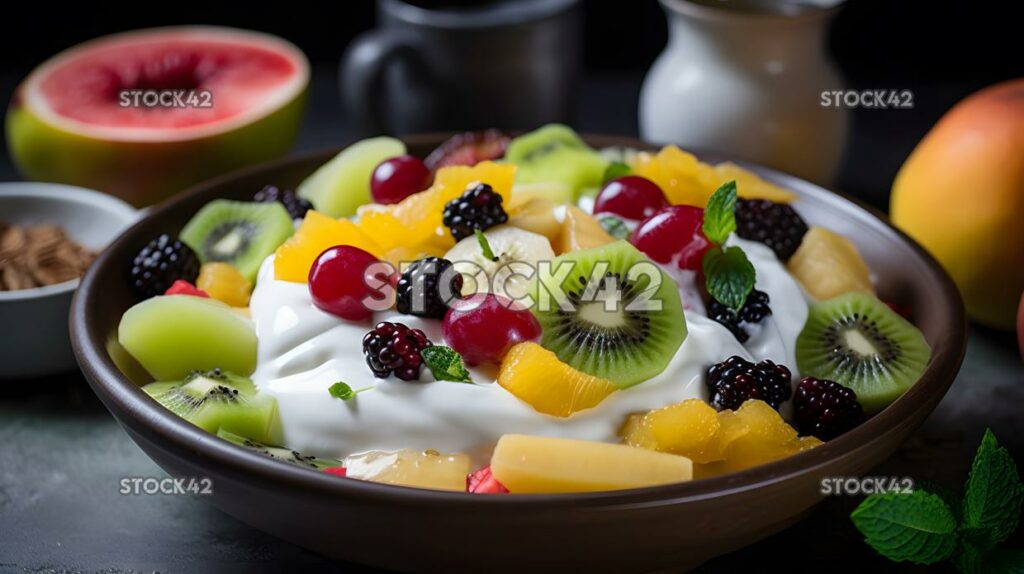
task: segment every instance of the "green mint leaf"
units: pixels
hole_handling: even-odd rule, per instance
[[[357,394],[375,388],[371,386],[353,390],[347,383],[340,382],[340,381],[331,385],[328,389],[329,394],[334,397],[346,401],[348,401],[356,397]]]
[[[908,561],[920,564],[933,564],[952,557],[957,548],[956,521],[952,511],[939,496],[919,490],[910,494],[890,493],[870,496],[859,505],[851,515],[852,521],[865,537],[865,541],[880,554],[894,561]]]
[[[953,490],[932,481],[926,480],[915,481],[915,488],[938,496],[945,502],[952,512],[958,524],[962,521],[962,498]]]
[[[626,164],[622,162],[612,162],[605,169],[602,180],[602,185],[605,184],[614,179],[628,175],[631,173],[631,168]]]
[[[984,551],[993,548],[1016,530],[1024,491],[1014,461],[1005,448],[999,446],[990,428],[985,434],[975,456],[965,490],[963,505],[963,520],[965,529],[970,531],[972,543]]]
[[[441,345],[434,345],[421,350],[420,354],[429,370],[438,381],[445,381],[471,383],[471,378],[462,358],[458,353],[449,347]]]
[[[742,307],[754,286],[756,277],[755,269],[741,248],[734,246],[723,248],[713,248],[706,253],[703,258],[703,268],[706,280],[706,286],[709,293],[715,300],[738,312]]]
[[[624,221],[615,215],[605,215],[601,215],[598,221],[607,233],[617,239],[627,239],[630,234],[630,230]]]
[[[985,557],[984,553],[976,547],[968,543],[961,541],[952,560],[956,566],[957,570],[963,574],[982,574],[987,571],[984,567]]]
[[[484,233],[479,228],[475,228],[474,233],[482,250],[483,256],[492,261],[496,261],[499,259],[494,254]]]
[[[705,236],[714,243],[720,245],[724,244],[729,235],[736,230],[735,209],[737,198],[737,190],[735,181],[729,181],[717,189],[708,201],[704,214],[703,231]]]

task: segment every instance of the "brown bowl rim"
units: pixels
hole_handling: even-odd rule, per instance
[[[950,335],[942,340],[948,344],[934,348],[932,359],[922,377],[899,399],[859,427],[814,449],[774,462],[735,473],[693,481],[628,490],[559,494],[521,494],[513,496],[476,496],[461,492],[439,491],[345,479],[284,464],[217,438],[160,407],[119,371],[105,349],[105,334],[89,321],[91,295],[102,288],[113,258],[131,236],[141,232],[173,207],[198,195],[209,193],[237,178],[278,170],[292,164],[328,158],[346,146],[299,154],[238,170],[194,186],[155,207],[107,247],[82,280],[72,303],[70,330],[76,358],[95,392],[113,413],[133,432],[160,435],[162,447],[174,449],[180,457],[204,457],[202,464],[219,464],[221,470],[242,476],[253,483],[300,488],[311,494],[417,506],[513,507],[517,510],[587,506],[614,507],[677,504],[720,498],[795,478],[872,447],[875,438],[898,427],[920,408],[932,410],[951,385],[962,362],[966,347],[966,320],[963,302],[951,279],[935,259],[903,232],[891,225],[882,213],[863,202],[787,174],[720,154],[695,153],[719,161],[732,161],[783,187],[831,195],[833,201],[849,203],[869,217],[877,220],[900,240],[908,244],[927,265],[945,304],[932,312],[943,314],[942,320],[950,326]],[[619,146],[656,150],[657,146],[634,138],[588,134],[583,137],[594,146]],[[400,138],[409,146],[438,144],[451,134],[413,134]]]

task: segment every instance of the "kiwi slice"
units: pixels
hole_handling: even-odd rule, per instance
[[[572,190],[573,198],[578,197],[582,190],[601,186],[608,160],[587,145],[572,129],[560,124],[550,124],[511,140],[505,154],[506,161],[517,165],[516,182],[525,184],[538,183],[557,183],[566,185]]]
[[[215,369],[210,371],[195,371],[181,381],[150,383],[142,389],[163,406],[186,420],[211,433],[226,430],[259,440],[269,441],[276,424],[277,409],[274,397],[258,394],[254,384],[248,379]]]
[[[244,202],[225,200],[214,200],[206,205],[190,219],[180,234],[180,239],[195,251],[203,263],[214,261],[232,263],[249,281],[254,281],[260,266],[265,258],[294,233],[294,224],[286,209],[278,202],[266,203]]]
[[[797,365],[802,375],[832,380],[852,389],[866,412],[872,413],[881,410],[900,396],[918,380],[930,359],[931,350],[920,331],[874,296],[861,292],[850,292],[832,299],[812,305],[807,321],[796,342],[796,355]]]
[[[635,385],[661,374],[688,334],[677,286],[662,270],[626,241],[617,241],[600,247],[566,253],[552,260],[550,273],[539,270],[530,292],[534,299],[532,310],[543,328],[542,345],[557,355],[560,360],[581,371],[610,381],[621,389]]]
[[[342,461],[305,455],[297,451],[281,447],[271,446],[255,440],[221,429],[216,436],[235,444],[263,454],[273,459],[282,461],[294,465],[319,471],[326,468],[343,466]]]

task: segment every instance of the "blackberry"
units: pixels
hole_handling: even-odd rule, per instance
[[[428,257],[413,262],[401,275],[396,286],[396,308],[400,313],[439,319],[443,319],[448,309],[448,303],[451,299],[459,297],[463,284],[463,276],[453,268],[452,262],[438,257]],[[449,287],[446,293],[441,293],[439,281],[447,278]]]
[[[727,409],[736,410],[748,399],[757,399],[762,400],[777,410],[791,395],[791,374],[788,368],[768,360],[763,360],[755,365],[738,356],[733,356],[725,361],[711,366],[707,371],[706,383],[711,395],[711,403],[720,410]]]
[[[163,294],[178,279],[194,284],[199,275],[200,263],[198,256],[189,246],[167,234],[162,234],[146,245],[134,258],[130,272],[132,286],[141,297],[147,298]]]
[[[282,189],[272,185],[267,185],[253,196],[253,201],[263,203],[280,202],[286,209],[292,219],[303,219],[309,210],[313,209],[313,205],[307,200],[300,197],[292,190],[288,189]]]
[[[742,325],[760,323],[763,319],[772,313],[769,303],[769,297],[765,292],[753,289],[748,296],[743,306],[738,313],[713,298],[708,307],[708,317],[721,324],[731,331],[740,343],[746,342],[750,335]]]
[[[398,378],[405,381],[418,380],[423,361],[419,351],[433,344],[420,329],[411,329],[402,323],[380,322],[370,331],[363,336],[362,345],[366,362],[375,377],[385,378],[393,373]]]
[[[736,207],[737,233],[740,237],[761,242],[770,247],[781,261],[787,261],[797,249],[809,228],[804,221],[791,206],[766,200],[754,200],[738,199]]]
[[[466,191],[459,197],[446,204],[443,213],[443,222],[450,230],[456,242],[473,235],[475,229],[485,230],[508,221],[508,216],[502,206],[503,198],[489,184],[480,183]]]
[[[859,425],[864,419],[863,409],[854,391],[834,381],[808,377],[804,377],[798,385],[793,399],[794,411],[794,422],[802,435],[812,435],[822,440],[830,440]]]

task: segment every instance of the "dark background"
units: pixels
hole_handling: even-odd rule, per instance
[[[364,572],[362,568],[340,566],[244,526],[194,496],[127,497],[116,494],[120,476],[158,476],[163,474],[124,434],[77,375],[24,387],[0,386],[0,572],[264,572],[317,571]],[[846,155],[837,186],[884,207],[893,176],[907,155],[935,121],[958,100],[985,85],[1024,75],[1019,25],[1013,2],[890,0],[850,0],[836,19],[827,45],[851,89],[913,90],[915,107],[910,110],[853,110]],[[357,136],[339,101],[337,62],[354,35],[373,26],[374,12],[371,0],[343,0],[330,3],[237,3],[233,6],[194,2],[113,4],[23,2],[9,12],[0,35],[0,100],[7,101],[18,82],[36,65],[58,51],[98,35],[142,27],[181,24],[215,24],[260,30],[284,36],[305,50],[314,66],[307,117],[295,149],[300,150],[343,145]],[[962,484],[983,429],[989,425],[1020,461],[1024,459],[1024,424],[1017,405],[1024,404],[1024,375],[1011,334],[999,334],[974,327],[966,359],[956,383],[926,425],[873,475],[910,476],[956,489]],[[585,74],[574,123],[582,131],[637,135],[636,107],[641,78],[666,41],[665,18],[655,0],[585,0]],[[700,568],[702,574],[748,571],[906,572],[911,568],[883,560],[866,547],[847,517],[859,498],[849,497],[824,501],[805,521],[783,533]],[[16,178],[5,148],[0,151],[0,181]]]
[[[853,110],[845,161],[837,179],[838,187],[884,207],[888,189],[899,166],[927,130],[953,103],[985,85],[1024,75],[1018,13],[1013,2],[997,1],[851,0],[834,21],[828,47],[851,89],[912,89],[915,106],[913,110]],[[344,115],[337,89],[337,65],[345,48],[355,35],[374,26],[374,6],[370,0],[329,2],[248,3],[231,6],[204,2],[116,4],[21,2],[15,18],[8,18],[0,37],[0,96],[6,102],[16,84],[37,64],[62,49],[103,34],[142,27],[202,23],[249,28],[281,35],[304,49],[315,67],[309,108],[318,114],[309,114],[297,146],[298,150],[343,144],[357,135]],[[585,65],[583,89],[574,124],[583,131],[635,134],[637,130],[636,105],[642,76],[666,42],[665,18],[655,0],[585,0]],[[0,176],[7,180],[14,175],[3,149]]]

